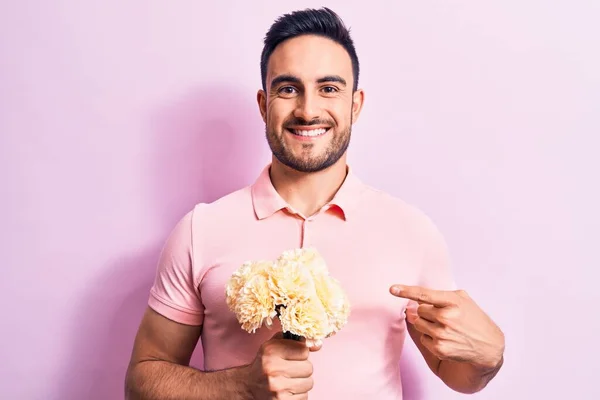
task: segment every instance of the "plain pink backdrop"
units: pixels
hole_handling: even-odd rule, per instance
[[[36,400],[122,399],[123,376],[162,244],[175,222],[198,201],[211,201],[252,181],[270,157],[254,96],[260,84],[259,59],[262,39],[273,18],[292,9],[323,5],[315,1],[282,2],[120,1],[87,2],[30,0],[0,4],[0,252],[2,256],[0,354],[0,398]],[[505,330],[507,337],[506,366],[478,399],[600,399],[598,384],[598,280],[600,229],[599,197],[600,95],[600,7],[598,1],[510,1],[498,2],[452,1],[327,2],[351,25],[362,67],[361,85],[366,91],[366,107],[354,130],[349,161],[364,180],[419,206],[437,222],[450,244],[458,281]],[[409,342],[405,362],[407,400],[462,399],[434,378]],[[199,353],[193,363],[201,366]]]

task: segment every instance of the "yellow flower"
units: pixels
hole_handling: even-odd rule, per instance
[[[327,315],[321,303],[315,297],[308,300],[292,304],[286,308],[281,308],[281,313],[279,318],[281,322],[282,329],[311,340],[318,340],[327,337],[329,325]]]
[[[305,248],[284,251],[277,261],[281,262],[292,262],[299,263],[308,268],[313,276],[324,275],[328,275],[328,270],[325,261],[317,251],[313,247]]]
[[[268,269],[272,267],[272,262],[262,260],[255,262],[249,261],[244,263],[233,273],[228,282],[226,288],[226,302],[230,310],[234,311],[240,292],[248,280],[253,276],[257,274],[268,276]]]
[[[314,283],[310,271],[301,264],[295,261],[279,259],[273,266],[268,277],[269,286],[276,305],[288,306],[300,302],[306,301],[310,298],[316,295]]]
[[[350,311],[350,306],[349,301],[338,281],[330,276],[325,262],[322,256],[313,248],[305,248],[285,251],[278,260],[278,264],[299,264],[309,269],[313,278],[316,293],[323,306],[326,311],[329,321],[329,330],[331,334],[340,330],[347,322]]]
[[[323,305],[328,317],[330,335],[340,330],[347,322],[350,312],[350,303],[339,282],[330,276],[321,275],[315,278],[315,284],[317,295]]]
[[[274,318],[278,315],[283,330],[304,337],[308,343],[317,343],[339,331],[347,322],[350,311],[350,304],[339,282],[330,276],[325,261],[314,248],[287,250],[273,262],[267,261],[249,261],[242,264],[238,270],[233,273],[226,286],[226,302],[230,310],[234,312],[243,329],[252,334],[263,325],[271,327]]]
[[[253,333],[264,324],[269,328],[272,324],[272,319],[276,316],[275,305],[270,292],[266,276],[259,273],[250,277],[238,293],[234,306],[234,310],[243,329],[250,333]]]

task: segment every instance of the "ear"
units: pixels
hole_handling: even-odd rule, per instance
[[[364,91],[361,89],[357,89],[353,94],[352,112],[353,122],[355,123],[358,119],[360,115],[364,102]]]
[[[266,123],[266,118],[267,96],[264,90],[262,90],[262,89],[258,91],[257,96],[257,100],[260,112],[264,123]]]

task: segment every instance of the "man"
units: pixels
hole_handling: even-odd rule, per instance
[[[346,156],[352,126],[360,115],[365,93],[358,88],[359,64],[351,37],[338,16],[327,8],[295,12],[278,19],[267,34],[261,61],[262,87],[257,97],[273,159],[253,185],[228,195],[211,204],[198,204],[176,226],[163,249],[148,307],[137,335],[126,380],[126,390],[128,399],[228,399],[401,399],[402,391],[399,363],[406,333],[413,339],[431,370],[452,389],[466,393],[481,391],[496,374],[503,363],[504,339],[501,331],[464,291],[456,291],[449,268],[445,242],[431,221],[421,212],[399,200],[363,184],[347,165]],[[246,260],[275,259],[283,250],[313,246],[325,257],[331,275],[338,279],[348,295],[352,308],[348,324],[336,335],[309,349],[304,343],[283,338],[275,329],[262,328],[252,335],[245,332],[225,304],[225,284],[233,272]],[[189,367],[190,358],[199,338],[203,347],[205,372]]]

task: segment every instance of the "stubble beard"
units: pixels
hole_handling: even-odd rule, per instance
[[[265,132],[268,144],[275,158],[284,165],[299,172],[308,173],[318,172],[326,169],[335,164],[345,153],[349,146],[351,136],[352,126],[351,123],[340,135],[335,132],[329,132],[326,134],[334,134],[333,138],[323,155],[299,157],[294,156],[290,151],[286,149],[282,138],[283,134],[279,135],[275,131],[270,131],[265,126]],[[310,152],[313,144],[303,144],[303,151]]]
[[[281,135],[277,135],[276,131],[269,131],[267,125],[265,125],[265,133],[267,141],[272,152],[276,159],[284,165],[299,172],[308,173],[318,172],[326,169],[335,164],[346,152],[349,146],[351,137],[353,122],[353,115],[350,111],[350,124],[339,134],[335,134],[338,132],[330,132],[326,134],[333,134],[334,136],[323,156],[316,157],[308,157],[301,159],[292,155],[291,152],[285,149],[283,138],[283,127]],[[306,144],[302,146],[306,152],[311,151],[312,144]],[[331,129],[336,129],[333,125]],[[307,127],[311,124],[305,124]]]

